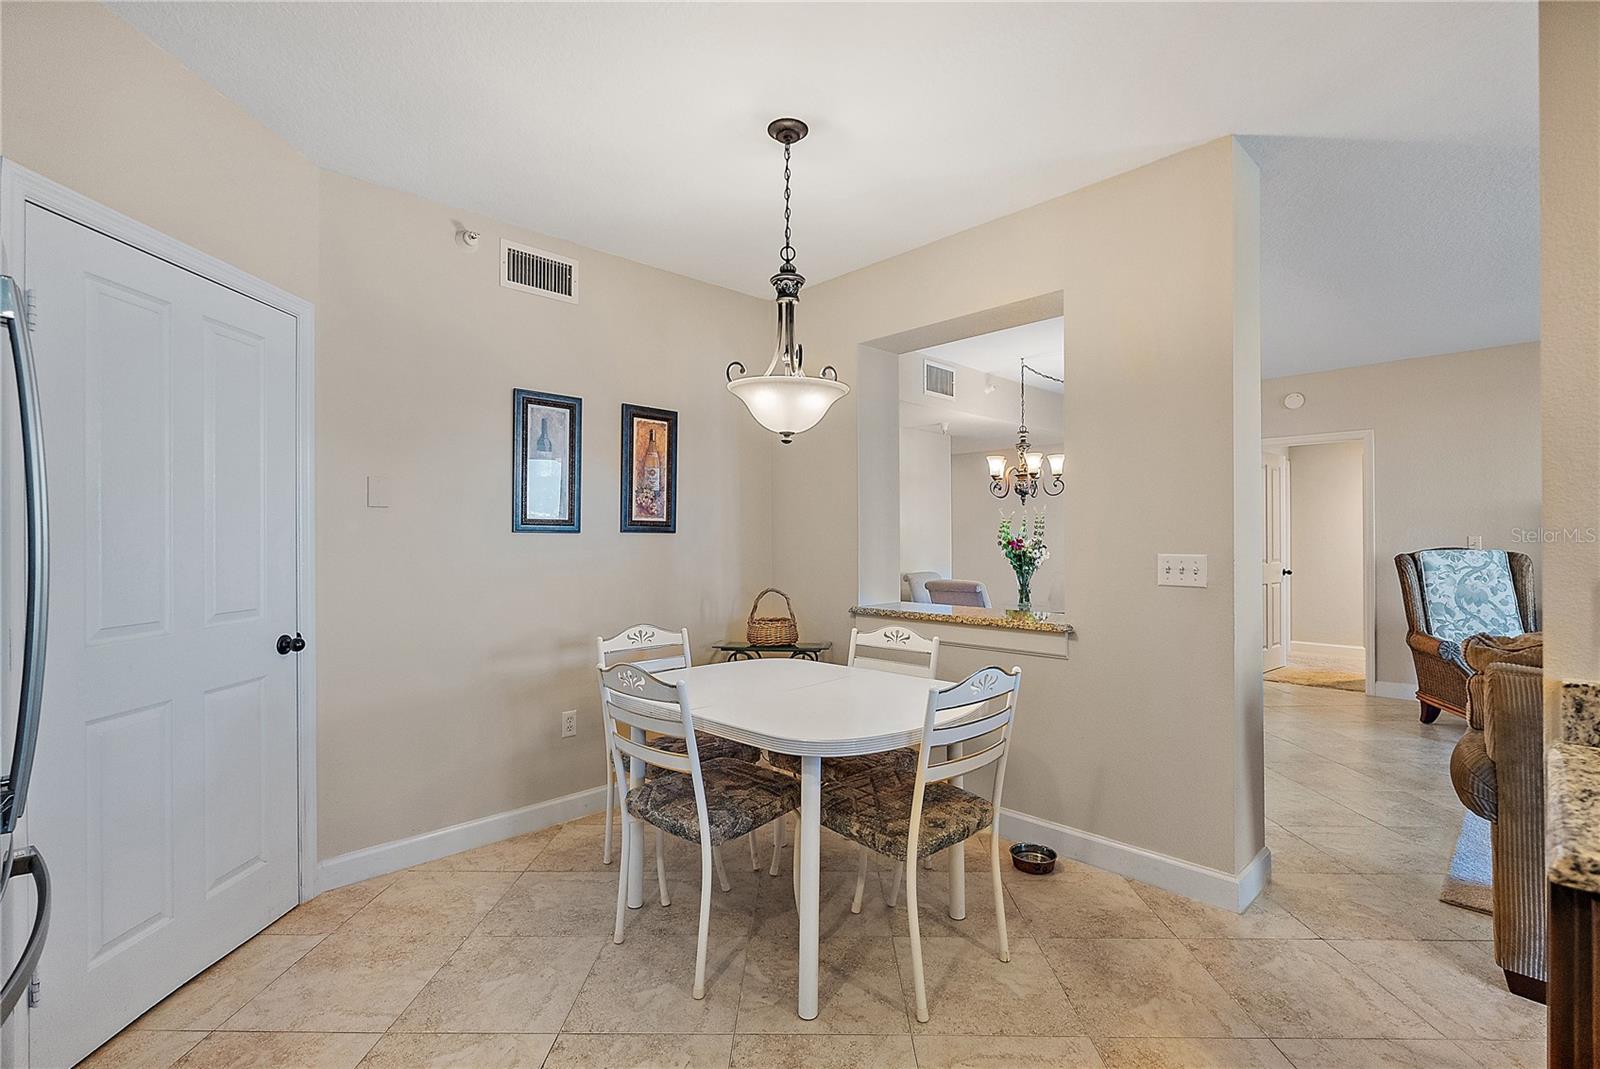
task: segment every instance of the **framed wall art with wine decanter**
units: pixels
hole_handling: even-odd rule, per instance
[[[582,402],[580,398],[523,389],[513,390],[513,531],[573,533],[581,531],[581,472]]]
[[[677,440],[678,412],[630,404],[622,404],[621,476],[621,505],[620,528],[622,532],[676,533]]]

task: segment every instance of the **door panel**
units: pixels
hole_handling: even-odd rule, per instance
[[[51,861],[58,897],[40,974],[44,998],[28,1018],[33,1066],[69,1066],[294,905],[297,897],[296,663],[273,649],[277,634],[296,631],[295,540],[296,484],[295,326],[293,317],[42,209],[26,208],[23,276],[40,312],[33,333],[52,495],[52,635],[28,831]]]
[[[1289,646],[1288,623],[1289,569],[1289,460],[1284,454],[1264,451],[1262,455],[1262,480],[1264,503],[1264,529],[1262,574],[1264,633],[1263,666],[1266,671],[1285,666]]]

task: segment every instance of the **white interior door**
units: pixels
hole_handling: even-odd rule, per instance
[[[1289,537],[1289,460],[1285,454],[1263,451],[1262,460],[1264,502],[1264,529],[1262,575],[1264,626],[1263,664],[1266,671],[1285,666],[1289,645],[1289,600],[1290,588]]]
[[[53,584],[49,655],[28,834],[50,860],[57,898],[40,976],[43,1002],[29,1014],[32,1066],[70,1066],[181,984],[287,911],[297,900],[296,658],[276,653],[276,637],[296,630],[296,324],[291,316],[31,204],[25,217],[24,278],[37,310],[34,330],[52,507]]]

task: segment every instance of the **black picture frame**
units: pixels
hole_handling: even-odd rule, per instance
[[[676,533],[678,415],[676,411],[623,403],[622,408],[620,464],[621,469],[620,530],[625,533]]]
[[[514,389],[512,421],[513,532],[577,533],[581,530],[582,398],[525,389]],[[532,421],[540,420],[535,430]],[[556,423],[552,437],[551,422]]]

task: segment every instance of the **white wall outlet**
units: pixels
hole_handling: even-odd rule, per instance
[[[1475,550],[1481,550],[1483,547],[1483,536],[1480,534],[1474,534],[1469,536],[1468,541],[1468,548]]]
[[[370,508],[386,508],[390,507],[389,482],[387,476],[369,475],[366,479],[366,505]]]
[[[1203,587],[1207,586],[1207,554],[1159,554],[1157,565],[1157,582],[1159,586],[1176,586]]]
[[[577,710],[568,710],[561,713],[561,738],[571,738],[577,736]]]

